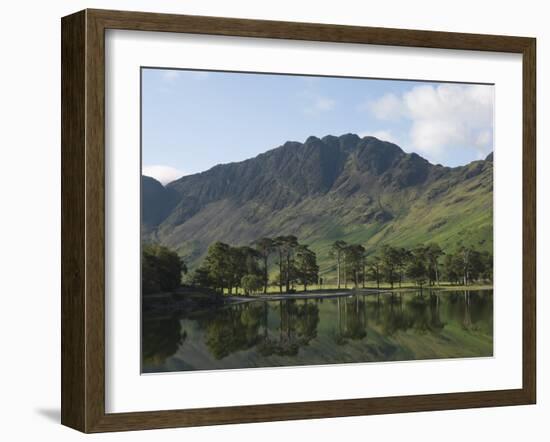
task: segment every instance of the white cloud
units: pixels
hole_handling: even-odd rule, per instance
[[[329,98],[322,96],[317,95],[315,96],[308,97],[308,102],[304,108],[304,112],[308,114],[317,114],[330,111],[335,107],[336,103],[335,101]]]
[[[359,133],[358,135],[362,138],[368,136],[372,136],[379,139],[379,140],[386,141],[396,144],[399,144],[398,140],[390,130],[376,130],[372,131],[364,131]]]
[[[170,82],[172,82],[178,79],[180,75],[180,71],[172,69],[168,70],[164,70],[162,73],[162,77],[165,81]]]
[[[162,78],[165,82],[170,83],[175,81],[182,77],[185,72],[186,78],[191,78],[195,80],[203,80],[209,78],[211,72],[203,71],[186,71],[174,69],[168,69],[162,71]]]
[[[142,174],[153,178],[165,185],[185,175],[185,173],[179,170],[169,166],[156,165],[143,166]]]
[[[404,109],[402,101],[399,97],[392,93],[388,93],[377,100],[373,100],[366,103],[366,106],[362,106],[360,107],[365,108],[371,112],[377,119],[384,120],[395,120],[400,118],[403,114]]]
[[[492,143],[492,135],[491,131],[487,130],[483,131],[480,131],[475,141],[476,146],[480,147],[481,148],[491,143]]]
[[[334,108],[335,104],[335,101],[328,98],[322,97],[317,97],[314,103],[315,108],[320,111],[328,111]]]
[[[397,120],[405,118],[411,121],[409,132],[412,148],[419,151],[432,161],[439,161],[449,157],[458,150],[470,150],[475,157],[483,156],[493,150],[493,86],[442,84],[436,87],[429,85],[416,86],[401,95],[387,94],[379,99],[368,103],[368,110],[379,120]]]

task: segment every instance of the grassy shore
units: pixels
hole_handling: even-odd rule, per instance
[[[368,292],[402,292],[407,291],[418,290],[421,288],[414,284],[402,284],[400,288],[397,283],[392,289],[390,285],[382,282],[378,288],[376,284],[368,284],[364,286],[353,287],[350,283],[346,288],[342,283],[340,288],[335,284],[312,285],[307,287],[307,291],[303,291],[303,286],[295,286],[293,293],[286,293],[283,288],[282,294],[277,286],[269,286],[266,295],[262,292],[247,296],[254,297],[278,297],[282,296],[290,298],[297,295],[302,295],[306,294],[314,296],[321,293],[326,296],[333,296],[350,294],[363,291]],[[493,284],[452,285],[452,284],[443,282],[438,285],[428,286],[422,286],[424,291],[434,290],[443,291],[478,290],[493,290]],[[235,290],[230,296],[245,296],[243,292],[235,293]],[[229,295],[228,291],[224,292],[225,297]]]

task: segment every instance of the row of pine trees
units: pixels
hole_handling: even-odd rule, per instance
[[[349,244],[343,241],[337,241],[331,246],[330,255],[335,261],[337,288],[346,287],[350,284],[356,287],[360,284],[364,287],[368,280],[376,282],[378,289],[381,282],[388,283],[392,289],[396,283],[401,287],[402,282],[406,280],[413,281],[421,288],[426,285],[439,285],[440,281],[444,280],[453,284],[460,284],[467,285],[477,281],[492,281],[493,263],[493,257],[489,252],[477,250],[471,247],[459,246],[455,252],[446,254],[436,242],[411,248],[397,247],[386,245],[381,248],[379,253],[367,258],[366,250],[361,244]]]
[[[441,281],[457,284],[468,285],[477,281],[492,281],[493,258],[490,253],[462,245],[453,252],[445,253],[439,245],[435,243],[408,248],[385,245],[375,254],[368,255],[364,246],[339,240],[332,244],[328,255],[333,262],[334,277],[332,281],[336,288],[363,287],[369,282],[380,288],[381,283],[387,283],[392,288],[406,281],[413,282],[419,287],[439,285]],[[280,293],[293,293],[295,285],[302,285],[305,292],[310,285],[328,286],[327,282],[320,276],[316,253],[292,235],[271,238],[264,237],[247,246],[234,246],[221,242],[216,242],[211,245],[203,262],[190,276],[189,281],[193,285],[212,289],[220,293],[267,293],[269,285],[277,286]],[[185,264],[176,253],[163,246],[152,244],[143,247],[142,280],[144,293],[173,289],[180,284],[181,274],[186,272]],[[271,269],[275,269],[274,279],[270,280]]]
[[[216,242],[209,247],[207,255],[202,264],[195,272],[191,280],[192,284],[212,288],[223,293],[225,291],[232,295],[234,289],[236,293],[242,288],[246,294],[262,291],[267,294],[269,282],[269,272],[272,258],[276,256],[277,275],[275,281],[280,293],[292,293],[294,284],[301,284],[307,291],[307,286],[318,282],[319,272],[316,255],[307,245],[300,244],[295,236],[290,235],[273,238],[264,237],[256,241],[250,246],[239,246],[235,247],[221,242]]]

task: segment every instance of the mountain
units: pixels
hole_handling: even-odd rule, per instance
[[[177,192],[169,188],[165,188],[159,181],[147,176],[142,176],[142,195],[141,193],[143,211],[142,212],[142,223],[145,229],[149,229],[154,228],[166,219],[166,218],[177,204],[179,200]]]
[[[183,177],[164,187],[152,178],[142,177],[142,236],[145,241],[157,241],[176,249],[192,269],[196,266],[212,242],[219,240],[235,245],[243,245],[263,236],[294,235],[317,252],[322,274],[331,264],[328,257],[329,246],[338,239],[361,244],[372,254],[384,243],[409,247],[429,241],[437,241],[446,249],[456,248],[459,241],[487,250],[492,250],[493,171],[492,154],[485,159],[455,168],[434,165],[415,153],[406,153],[397,145],[371,137],[361,138],[351,133],[341,136],[309,137],[304,143],[290,142],[245,161],[218,165],[204,172]]]

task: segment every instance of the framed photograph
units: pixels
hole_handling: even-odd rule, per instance
[[[87,10],[62,18],[62,423],[84,433],[528,404],[536,401],[535,288],[536,275],[535,38],[97,10]]]

